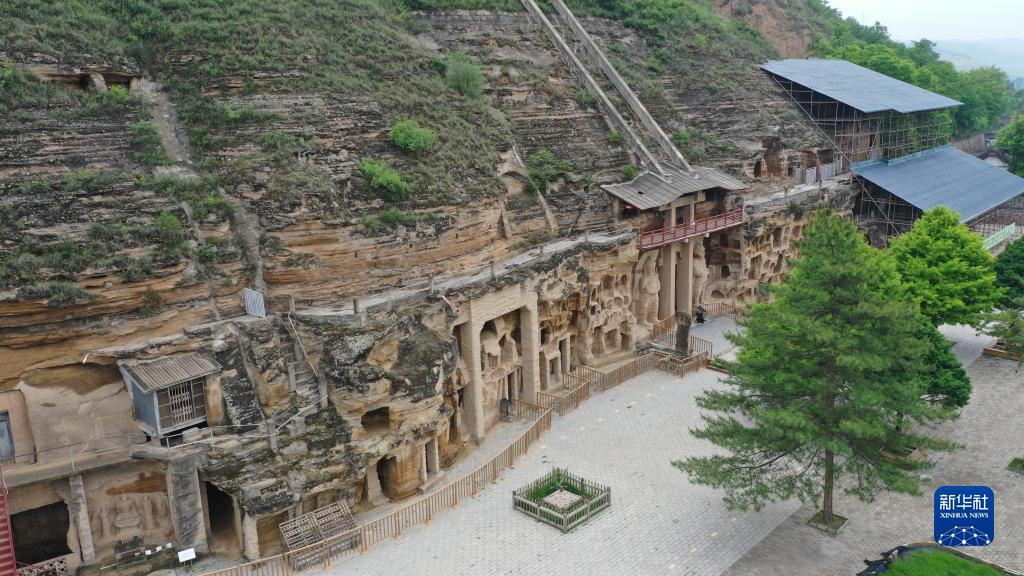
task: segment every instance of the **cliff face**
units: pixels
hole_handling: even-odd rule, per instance
[[[81,24],[88,16],[110,36],[72,34],[55,46],[40,13],[0,14],[17,25],[0,50],[0,200],[0,404],[11,407],[20,454],[139,431],[135,392],[129,393],[117,363],[203,355],[221,368],[204,379],[206,432],[176,433],[171,443],[207,442],[195,450],[148,446],[150,460],[114,463],[87,491],[97,518],[96,559],[134,543],[131,507],[174,514],[176,526],[190,526],[190,542],[206,542],[195,497],[203,481],[232,496],[242,539],[235,550],[253,558],[280,549],[279,522],[340,499],[366,510],[384,497],[403,499],[439,480],[426,461],[450,464],[498,421],[501,402],[537,389],[560,390],[564,369],[623,357],[658,319],[658,250],[640,254],[630,235],[599,235],[613,223],[608,196],[599,186],[628,179],[636,160],[541,30],[523,12],[406,12],[369,0],[336,3],[260,2],[228,7],[221,21],[140,2],[128,22],[121,13],[80,14],[69,6],[66,18]],[[586,17],[582,21],[688,158],[751,182],[744,199],[764,198],[787,187],[787,174],[768,168],[818,142],[817,133],[756,67],[765,53],[688,38],[669,55],[650,36],[619,21]],[[757,226],[713,235],[694,248],[695,302],[756,300],[759,286],[782,276],[805,211],[821,205],[818,198],[796,212],[775,206]],[[62,475],[15,491],[23,509],[73,500],[73,485]],[[784,3],[757,3],[750,14],[779,34],[778,52],[796,54],[802,37],[783,20]],[[433,145],[417,152],[401,148],[389,134],[394,124],[411,118],[433,132]],[[175,471],[164,488],[125,496],[117,490],[146,468]],[[390,166],[407,186],[406,194],[392,194],[359,164],[367,158]],[[453,80],[451,69],[468,55],[479,74],[479,94]],[[267,318],[248,314],[240,296],[244,287],[266,294]],[[733,203],[725,195],[695,207],[697,218]],[[164,536],[166,527],[147,520],[146,534]],[[113,33],[120,26],[135,32],[135,43]],[[91,561],[77,548],[74,564]]]

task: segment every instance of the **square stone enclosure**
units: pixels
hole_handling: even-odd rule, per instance
[[[556,527],[565,532],[569,531],[588,520],[602,510],[611,505],[611,491],[609,487],[592,482],[558,468],[554,468],[551,472],[513,492],[513,505],[515,509],[542,522]]]

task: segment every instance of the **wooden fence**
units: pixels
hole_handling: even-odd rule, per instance
[[[466,497],[475,497],[481,488],[498,480],[500,474],[511,467],[518,458],[528,453],[529,447],[540,438],[543,432],[552,426],[552,410],[544,406],[516,400],[513,404],[514,413],[520,417],[532,419],[533,423],[520,437],[494,458],[477,469],[427,496],[377,519],[317,543],[280,554],[230,568],[208,573],[203,576],[287,576],[309,565],[311,556],[325,569],[334,561],[359,552],[365,552],[375,544],[390,538],[398,538],[405,528],[430,522],[434,516],[447,509],[457,507]]]
[[[606,372],[600,371],[594,368],[583,366],[578,368],[579,375],[589,380],[591,386],[605,391],[643,373],[652,369],[661,369],[681,376],[690,371],[698,369],[713,359],[712,343],[706,340],[690,336],[690,355],[681,358],[660,352],[654,351],[638,356],[626,363]]]
[[[538,404],[545,406],[553,411],[557,411],[559,416],[563,416],[570,411],[576,409],[585,400],[591,397],[590,381],[585,376],[563,372],[562,377],[567,386],[568,390],[561,394],[553,394],[545,392],[537,392]]]
[[[680,376],[697,369],[712,359],[712,343],[692,336],[689,342],[695,353],[683,358],[659,352],[647,352],[608,372],[603,372],[587,366],[580,366],[575,374],[562,375],[573,388],[561,395],[538,392],[538,403],[513,400],[513,416],[534,421],[521,436],[493,459],[450,484],[412,503],[375,520],[308,546],[234,567],[208,573],[201,576],[286,576],[317,565],[328,568],[332,562],[357,553],[365,553],[374,545],[390,538],[399,538],[405,528],[430,522],[439,513],[457,506],[468,497],[475,497],[481,488],[497,481],[501,473],[512,467],[518,458],[527,454],[530,446],[540,438],[543,432],[551,427],[553,410],[561,415],[577,407],[590,396],[594,386],[603,391],[652,369],[661,369]]]

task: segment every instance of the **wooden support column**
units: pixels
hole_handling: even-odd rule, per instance
[[[679,245],[679,264],[676,277],[676,310],[690,314],[693,306],[692,290],[693,284],[693,262],[694,242],[702,242],[702,237],[698,236],[688,239]],[[687,222],[694,221],[694,204],[682,208],[688,211]]]
[[[485,435],[483,385],[483,379],[481,365],[481,350],[480,333],[481,327],[470,321],[461,326],[461,341],[464,346],[462,351],[464,360],[469,372],[469,381],[465,387],[464,405],[462,411],[466,429],[476,442],[481,442]]]
[[[658,314],[659,320],[674,316],[676,295],[675,286],[676,274],[675,270],[676,258],[676,248],[674,242],[661,247],[659,306]],[[665,213],[664,227],[668,228],[675,225],[676,219],[676,207],[671,207]]]

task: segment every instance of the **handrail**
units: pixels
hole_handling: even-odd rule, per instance
[[[744,207],[738,207],[717,215],[712,215],[696,219],[680,224],[642,233],[638,239],[638,246],[641,251],[661,246],[673,242],[708,233],[729,228],[744,223]]]

